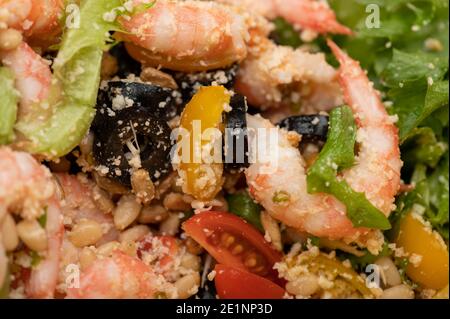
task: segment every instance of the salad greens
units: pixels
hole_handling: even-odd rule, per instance
[[[436,230],[448,241],[449,225],[448,199],[449,195],[448,178],[449,155],[448,150],[448,133],[449,85],[448,81],[449,27],[448,0],[329,0],[330,4],[336,12],[339,21],[356,31],[356,37],[336,37],[336,42],[354,58],[360,61],[363,67],[368,70],[370,78],[381,92],[390,113],[398,116],[397,124],[400,133],[402,158],[405,164],[402,173],[402,178],[405,183],[414,183],[415,189],[398,197],[396,211],[391,216],[391,220],[394,225],[405,214],[414,209],[419,209]],[[380,20],[378,29],[373,23],[377,16]]]
[[[12,72],[9,68],[5,67],[0,67],[0,95],[2,98],[2,103],[0,103],[0,145],[9,143],[13,140],[14,134],[13,130],[14,124],[16,120],[17,112],[18,95],[14,87],[14,76]]]
[[[228,195],[226,199],[228,203],[229,208],[228,210],[232,213],[246,220],[257,228],[261,231],[263,231],[263,228],[261,224],[260,217],[260,213],[262,209],[260,205],[256,204],[247,192],[239,192],[239,193]]]
[[[328,134],[327,141],[314,164],[309,168],[307,176],[307,185],[309,193],[317,193],[319,192],[332,194],[343,203],[347,208],[347,214],[354,226],[361,227],[377,228],[385,230],[390,228],[390,224],[385,215],[370,203],[363,193],[359,193],[353,190],[346,181],[338,179],[337,173],[343,169],[351,167],[354,163],[354,150],[356,139],[356,127],[351,109],[347,106],[343,106],[332,110],[330,114],[330,130]]]
[[[32,114],[16,123],[16,129],[32,142],[27,145],[27,151],[43,155],[50,158],[63,156],[70,151],[77,145],[88,130],[95,112],[94,108],[100,80],[100,72],[103,50],[109,38],[108,31],[118,29],[114,23],[105,21],[103,17],[104,13],[112,10],[120,5],[120,0],[87,0],[81,1],[80,16],[80,27],[68,29],[64,34],[60,49],[53,65],[54,80],[52,88],[52,92],[61,92],[61,97],[54,101],[45,101],[54,105],[55,110],[51,116],[43,121],[36,121],[37,114]]]

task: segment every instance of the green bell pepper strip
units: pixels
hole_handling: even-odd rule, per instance
[[[246,220],[257,228],[258,230],[263,231],[263,228],[260,219],[260,214],[262,209],[260,205],[256,204],[247,192],[239,192],[241,193],[232,194],[227,196],[226,199],[228,203],[228,210],[232,213]]]
[[[375,228],[384,230],[392,228],[389,221],[385,215],[368,201],[364,194],[355,191],[350,187],[346,181],[337,179],[337,173],[342,170],[351,167],[354,163],[354,148],[356,140],[356,127],[351,109],[347,105],[333,110],[330,115],[330,129],[327,140],[318,158],[308,171],[307,178],[307,187],[309,193],[325,193],[332,194],[346,206],[347,210],[347,215],[355,227],[362,227]]]
[[[69,28],[64,34],[60,49],[54,62],[52,87],[53,91],[61,90],[61,98],[55,103],[50,103],[56,109],[49,118],[43,121],[36,121],[38,114],[21,119],[16,125],[16,129],[21,132],[29,142],[24,144],[25,150],[31,153],[43,155],[48,158],[56,158],[65,155],[78,145],[88,130],[95,114],[95,105],[100,79],[100,72],[103,50],[109,37],[108,31],[117,30],[117,25],[113,22],[104,21],[103,14],[120,6],[121,0],[86,0],[81,2],[80,13],[80,23],[79,28]]]
[[[0,96],[2,97],[2,101],[0,103],[0,145],[9,143],[13,141],[14,137],[14,125],[16,121],[17,113],[18,94],[14,87],[14,76],[12,72],[9,68],[5,67],[0,67]]]

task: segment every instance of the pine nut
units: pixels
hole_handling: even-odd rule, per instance
[[[194,240],[192,238],[188,237],[185,241],[186,250],[190,253],[194,255],[199,255],[203,252],[203,248]]]
[[[391,258],[387,257],[383,257],[374,262],[376,263],[375,264],[379,266],[382,273],[382,277],[385,281],[385,283],[388,287],[392,287],[397,286],[401,284],[401,277],[399,272],[397,268]]]
[[[120,243],[116,241],[112,241],[102,245],[97,248],[97,254],[101,255],[102,256],[107,257],[111,255],[114,250],[120,249]]]
[[[191,209],[191,205],[184,200],[183,194],[173,192],[168,194],[164,197],[163,204],[165,208],[171,211],[176,211],[183,212],[190,211]]]
[[[138,218],[138,222],[142,224],[157,224],[166,219],[169,215],[168,211],[162,206],[160,205],[152,205],[150,206],[144,206]]]
[[[137,218],[141,210],[141,204],[137,202],[137,201],[134,195],[124,195],[120,199],[114,212],[114,224],[118,230],[123,230],[134,222]]]
[[[142,70],[140,76],[143,81],[152,83],[152,84],[167,88],[176,89],[179,87],[171,75],[168,74],[151,67],[147,67]]]
[[[0,243],[0,287],[3,287],[4,282],[6,278],[8,265],[8,259],[5,252],[4,248],[1,242]]]
[[[0,50],[12,50],[16,48],[21,44],[22,40],[22,34],[18,31],[14,29],[8,29],[4,30],[0,30]]]
[[[412,289],[406,285],[402,284],[401,285],[395,286],[384,290],[380,298],[383,299],[414,299],[414,293]]]
[[[95,253],[92,248],[88,247],[86,247],[82,249],[79,256],[79,261],[81,268],[81,270],[85,270],[87,268],[95,261],[97,257]]]
[[[178,233],[180,223],[180,219],[179,218],[178,213],[171,213],[167,219],[160,224],[160,226],[159,230],[162,235],[165,235],[172,236]]]
[[[45,230],[41,226],[37,220],[34,219],[30,220],[23,220],[17,224],[17,231],[20,239],[24,242],[26,246],[35,251],[43,251],[47,249],[47,235]]]
[[[282,251],[283,246],[282,246],[280,229],[278,224],[266,211],[262,211],[260,217],[262,226],[270,238],[271,243],[278,251]]]
[[[200,267],[200,257],[197,256],[187,252],[188,253],[185,253],[181,259],[181,261],[180,265],[185,268],[190,270],[199,271]]]
[[[148,234],[150,231],[149,227],[148,227],[144,225],[137,225],[122,232],[119,236],[119,241],[122,242],[135,242],[139,240]]]
[[[116,194],[123,195],[128,193],[128,189],[120,184],[106,177],[102,176],[96,172],[93,172],[93,176],[95,181],[98,186],[106,191],[111,194]]]
[[[200,277],[199,273],[194,273],[187,275],[177,280],[174,284],[177,290],[179,299],[185,299],[197,293],[199,284],[200,284]]]
[[[110,54],[106,52],[103,55],[101,65],[101,78],[104,79],[108,79],[112,77],[118,70],[118,63],[116,58]]]
[[[145,169],[140,169],[132,173],[131,179],[131,183],[133,191],[137,198],[142,204],[146,205],[150,204],[150,203],[155,196],[155,188],[153,183],[150,178],[149,174]]]
[[[11,215],[7,214],[6,215],[0,228],[0,233],[2,237],[2,239],[3,245],[6,251],[12,251],[18,246],[19,242],[16,226],[15,222]]]
[[[319,285],[317,276],[310,274],[302,275],[294,281],[286,283],[286,290],[291,294],[297,296],[308,297],[312,295],[317,292],[320,287]]]
[[[79,247],[83,247],[93,245],[103,236],[102,226],[97,222],[93,220],[85,219],[80,219],[75,225],[69,234],[69,239],[75,246]]]
[[[115,206],[113,202],[107,192],[96,185],[93,189],[92,193],[92,197],[96,206],[103,212],[105,213],[109,213],[113,211]]]

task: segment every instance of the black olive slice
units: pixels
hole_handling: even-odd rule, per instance
[[[124,78],[131,74],[138,75],[141,71],[141,63],[133,59],[127,52],[123,43],[119,43],[108,52],[117,59],[118,65],[118,69],[117,76]]]
[[[302,135],[302,142],[313,142],[326,141],[327,136],[328,132],[329,121],[329,117],[324,115],[301,115],[299,116],[293,116],[285,119],[279,123],[279,126],[286,129],[290,131],[294,131]]]
[[[222,85],[228,89],[232,89],[234,85],[238,69],[240,67],[236,64],[227,69],[221,70],[216,70],[194,73],[185,73],[177,72],[173,73],[173,76],[178,85],[184,101],[186,102],[190,101],[193,96],[201,86],[210,86],[214,83],[217,85]]]
[[[234,94],[231,99],[230,104],[232,111],[225,113],[225,118],[226,128],[224,138],[225,140],[224,145],[225,169],[229,171],[235,171],[249,166],[248,151],[247,120],[246,122],[247,102],[245,97],[238,94]]]
[[[105,123],[111,122],[111,117],[116,117],[120,119],[122,113],[129,113],[131,107],[147,109],[156,117],[167,121],[173,118],[177,113],[177,107],[174,102],[174,91],[168,88],[164,88],[147,83],[137,82],[133,82],[125,80],[113,81],[103,82],[99,91],[97,101],[97,105],[98,111],[93,126],[104,126]]]
[[[161,178],[165,177],[172,169],[170,157],[170,152],[172,147],[172,143],[170,139],[170,128],[165,121],[154,116],[147,110],[136,108],[122,116],[113,130],[104,135],[95,134],[93,151],[96,162],[106,170],[106,176],[115,180],[126,186],[130,186],[130,180],[132,169],[131,161],[136,161],[131,148],[138,149],[141,166],[148,171],[151,179],[155,182]]]

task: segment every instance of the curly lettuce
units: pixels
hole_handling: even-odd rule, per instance
[[[38,114],[31,114],[18,122],[15,127],[30,142],[24,144],[26,150],[32,153],[42,155],[48,158],[56,158],[64,155],[71,151],[81,140],[88,130],[95,114],[95,103],[100,81],[100,72],[103,50],[109,38],[108,31],[118,29],[113,22],[104,21],[103,14],[112,10],[121,4],[121,0],[86,0],[81,2],[80,13],[80,23],[79,28],[70,28],[64,33],[62,42],[53,66],[52,92],[61,92],[60,97],[55,101],[50,101],[55,110],[51,115],[43,121],[37,121]]]

